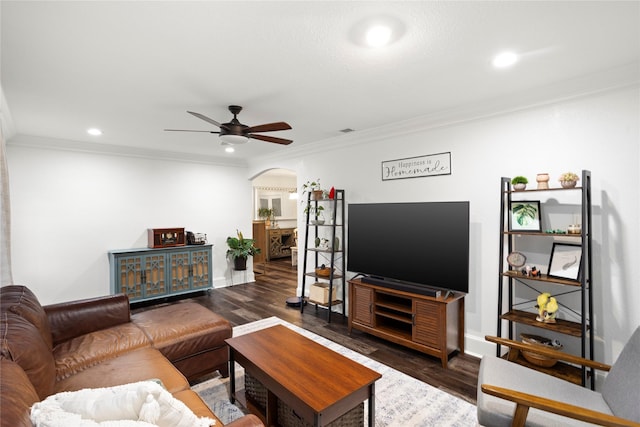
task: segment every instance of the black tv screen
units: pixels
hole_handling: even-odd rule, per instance
[[[411,284],[413,288],[420,287],[439,289],[468,293],[469,283],[469,202],[458,202],[375,203],[357,204],[348,204],[348,225],[347,270],[386,281]]]

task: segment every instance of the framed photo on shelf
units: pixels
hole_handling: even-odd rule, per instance
[[[540,201],[512,201],[510,208],[510,231],[526,231],[541,232],[542,230],[541,222]]]
[[[582,252],[582,247],[580,244],[560,243],[554,242],[550,258],[548,274],[548,277],[552,277],[579,281],[580,277],[580,271]]]

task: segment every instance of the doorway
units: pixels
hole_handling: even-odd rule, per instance
[[[271,169],[257,176],[252,180],[253,196],[253,237],[262,252],[253,258],[253,269],[255,274],[269,274],[269,263],[277,260],[281,265],[283,260],[295,269],[297,258],[297,215],[298,209],[297,176],[295,172],[287,169]],[[265,217],[265,213],[271,216]]]

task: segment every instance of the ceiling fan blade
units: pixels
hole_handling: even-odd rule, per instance
[[[194,130],[176,129],[164,129],[164,131],[168,131],[185,132],[202,132],[209,133],[218,134],[221,132],[214,131],[198,130]]]
[[[274,131],[287,130],[292,129],[290,125],[284,122],[277,122],[273,123],[265,124],[249,127],[244,130],[249,133],[256,132],[267,132]]]
[[[187,112],[192,115],[214,125],[221,128],[225,128],[223,125],[216,121],[208,117],[196,112],[188,111]]]
[[[247,134],[246,136],[250,138],[256,139],[269,142],[285,145],[290,145],[293,141],[291,140],[285,139],[264,135]]]

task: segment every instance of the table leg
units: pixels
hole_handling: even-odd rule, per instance
[[[229,374],[230,384],[229,399],[232,404],[236,403],[235,402],[235,393],[236,389],[235,380],[235,365],[234,352],[230,347],[229,352]]]
[[[370,389],[368,403],[368,426],[370,427],[374,427],[375,425],[375,383],[370,384]]]

